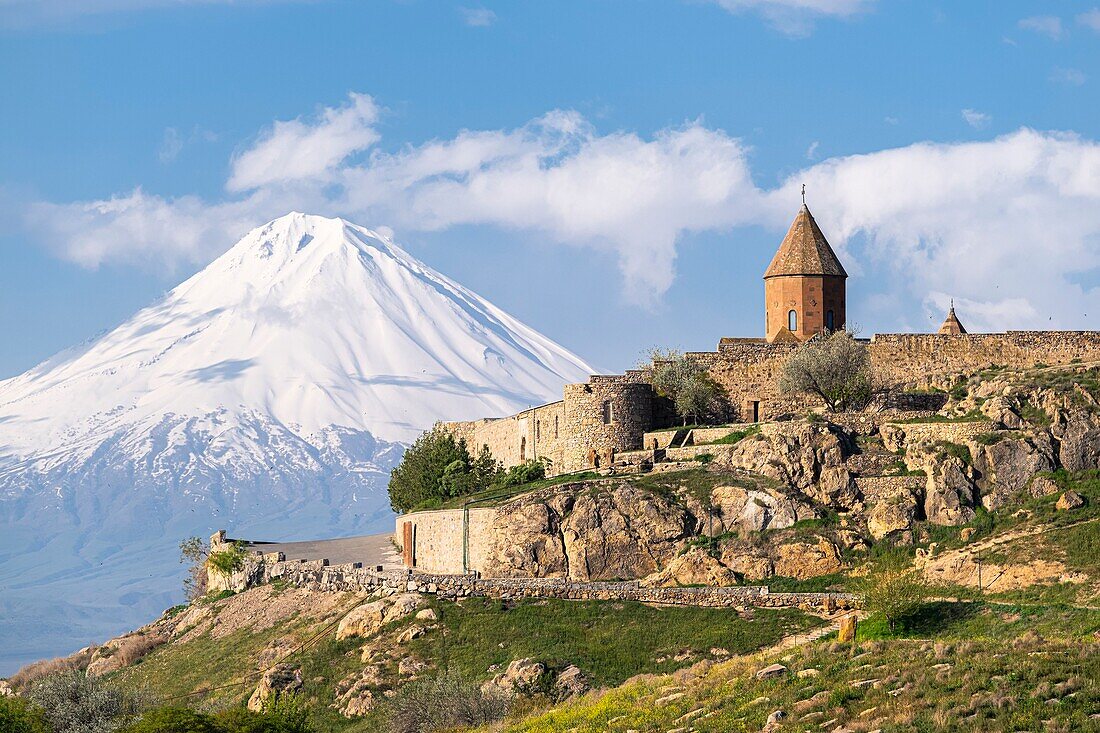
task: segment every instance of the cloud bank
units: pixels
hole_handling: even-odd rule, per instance
[[[29,207],[28,227],[64,257],[90,267],[112,260],[201,263],[213,257],[251,227],[293,209],[343,215],[372,226],[388,225],[400,232],[439,231],[464,224],[543,234],[551,242],[609,252],[618,259],[625,298],[641,306],[653,305],[674,282],[677,248],[685,234],[758,225],[782,234],[798,206],[800,184],[806,182],[815,214],[854,276],[874,272],[860,287],[923,303],[934,317],[952,296],[965,305],[973,328],[1086,327],[1089,312],[1100,313],[1100,294],[1093,284],[1100,261],[1100,144],[1072,134],[1021,129],[985,142],[926,143],[815,162],[771,189],[754,184],[748,151],[739,139],[694,121],[645,136],[632,132],[602,133],[575,111],[552,111],[515,129],[461,131],[453,137],[387,151],[380,148],[379,105],[367,95],[352,94],[345,105],[324,109],[314,118],[277,122],[233,158],[226,199],[164,198],[138,190],[99,201],[67,203],[40,202]]]
[[[733,13],[750,12],[757,13],[776,29],[790,36],[799,37],[807,35],[813,30],[815,21],[824,18],[847,18],[870,10],[876,4],[876,0],[711,0],[728,11]]]

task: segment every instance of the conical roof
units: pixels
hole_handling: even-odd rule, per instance
[[[848,277],[846,272],[814,219],[807,206],[803,204],[764,275],[765,278],[792,275],[822,275]]]
[[[943,324],[937,332],[942,335],[950,335],[967,334],[966,330],[957,317],[952,304]]]

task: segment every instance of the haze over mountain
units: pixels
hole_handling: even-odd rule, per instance
[[[511,413],[532,404],[559,398],[562,383],[584,379],[592,370],[583,360],[417,260],[380,234],[341,220],[292,213],[254,230],[209,266],[111,332],[59,354],[16,378],[0,382],[0,626],[0,675],[29,659],[59,653],[133,626],[180,599],[175,546],[181,538],[222,527],[251,537],[282,538],[343,535],[381,530],[391,526],[385,484],[405,445],[434,421]]]

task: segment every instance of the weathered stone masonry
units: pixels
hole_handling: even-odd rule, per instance
[[[649,588],[635,582],[580,582],[551,578],[511,579],[484,579],[471,575],[439,575],[366,569],[356,564],[329,566],[324,561],[304,562],[287,562],[268,556],[250,564],[232,578],[226,586],[237,592],[277,580],[298,587],[325,591],[373,593],[382,589],[419,592],[455,598],[476,596],[507,599],[526,598],[555,598],[571,600],[600,600],[629,601],[702,607],[757,608],[797,607],[828,613],[857,607],[856,597],[843,593],[773,593],[762,586]]]

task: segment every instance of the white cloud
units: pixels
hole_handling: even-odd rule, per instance
[[[1062,22],[1060,18],[1056,16],[1032,16],[1020,20],[1017,24],[1019,28],[1044,35],[1054,40],[1060,40],[1064,35],[1064,30]]]
[[[1054,83],[1069,86],[1081,86],[1086,82],[1087,78],[1083,72],[1077,69],[1071,68],[1054,68],[1050,75],[1050,81]]]
[[[819,147],[819,141],[813,141],[809,146],[806,151],[805,156],[808,160],[814,160],[817,156],[817,151]]]
[[[1100,32],[1100,8],[1093,8],[1076,16],[1076,22],[1080,25],[1084,26],[1096,32]]]
[[[972,109],[966,108],[961,111],[961,115],[968,125],[976,129],[982,129],[988,126],[992,119],[991,115]]]
[[[781,235],[799,205],[801,183],[806,182],[810,206],[852,273],[855,292],[896,294],[880,302],[908,303],[918,310],[955,296],[965,323],[973,329],[1087,326],[1083,313],[1100,313],[1100,291],[1086,284],[1100,269],[1100,144],[1071,134],[1021,130],[989,141],[951,144],[926,143],[826,160],[795,173],[774,189],[754,184],[746,148],[738,139],[695,122],[643,136],[630,132],[600,133],[578,113],[555,111],[515,129],[471,131],[388,152],[373,148],[368,155],[339,158],[336,153],[292,176],[256,176],[263,183],[243,195],[212,203],[193,197],[165,199],[138,191],[103,201],[33,205],[28,226],[65,257],[92,267],[109,259],[205,262],[251,227],[292,209],[342,215],[373,227],[385,222],[400,232],[442,230],[463,224],[543,233],[548,241],[611,252],[619,262],[627,299],[643,305],[660,298],[674,280],[678,241],[689,231],[728,231],[745,224],[762,225]],[[297,121],[293,140],[311,140],[349,107],[326,110],[313,121]],[[273,136],[265,136],[237,159],[270,146]],[[890,316],[896,322],[925,320],[913,313],[900,311]],[[351,156],[359,145],[337,146]]]
[[[496,21],[497,17],[495,13],[491,10],[486,8],[474,8],[460,7],[459,10],[465,24],[472,27],[486,27],[491,25]]]
[[[711,0],[730,12],[755,12],[761,15],[774,27],[782,32],[792,36],[803,36],[812,31],[815,20],[826,17],[849,17],[869,10],[876,4],[876,0]]]
[[[245,191],[267,185],[284,183],[321,175],[354,153],[365,150],[378,141],[379,136],[374,127],[378,119],[380,109],[369,95],[351,93],[349,104],[339,108],[325,108],[314,121],[300,119],[275,122],[253,146],[234,158],[227,188],[231,191]]]

